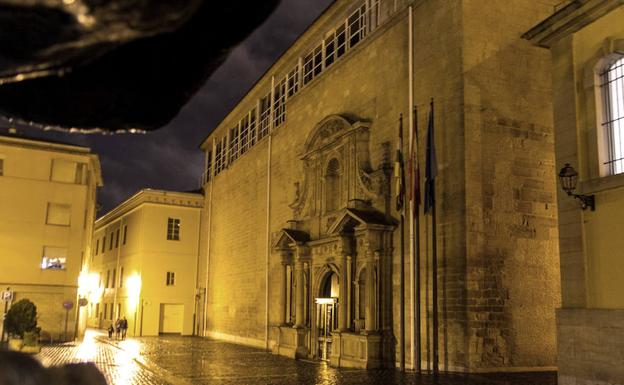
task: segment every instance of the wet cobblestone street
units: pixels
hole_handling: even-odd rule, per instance
[[[196,384],[221,384],[225,385],[262,384],[288,385],[295,384],[350,385],[385,384],[444,385],[475,384],[492,385],[556,385],[556,373],[545,373],[479,375],[440,375],[437,379],[429,375],[418,375],[411,373],[401,373],[397,370],[360,370],[332,368],[322,363],[309,361],[297,361],[273,355],[261,350],[232,344],[220,341],[195,337],[148,337],[109,342],[105,336],[90,330],[82,343],[57,345],[44,347],[38,358],[47,366],[73,362],[93,361],[105,375],[110,385],[133,384],[179,385]]]

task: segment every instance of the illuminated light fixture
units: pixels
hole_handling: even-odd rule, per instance
[[[334,304],[336,301],[336,299],[334,298],[316,298],[315,301],[318,304]]]
[[[127,288],[128,290],[128,294],[131,296],[138,297],[140,293],[141,287],[141,277],[138,275],[133,275],[129,277],[128,277],[126,281]]]
[[[591,207],[591,211],[595,211],[595,195],[589,195],[575,194],[574,191],[576,189],[578,178],[578,174],[574,168],[567,162],[564,167],[560,170],[559,175],[563,190],[570,196],[579,199],[582,203],[582,209],[584,210]]]

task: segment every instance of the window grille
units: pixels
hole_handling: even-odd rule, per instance
[[[174,218],[168,218],[167,233],[167,240],[180,240],[180,219]]]
[[[602,125],[604,134],[606,139],[607,151],[605,158],[605,164],[610,175],[624,173],[624,57],[622,57],[606,69],[601,75],[601,86],[603,106],[603,121]]]
[[[299,65],[297,65],[292,71],[288,73],[287,78],[287,96],[290,97],[297,93],[299,89]]]
[[[364,38],[366,30],[366,5],[362,5],[351,14],[347,20],[348,29],[349,35],[349,49],[357,44]]]
[[[249,133],[249,138],[248,142],[250,147],[254,145],[256,143],[257,133],[257,119],[256,108],[255,108],[251,110],[249,114],[250,118]]]
[[[286,77],[278,82],[274,89],[273,99],[274,119],[274,127],[281,125],[285,120],[286,115],[285,114],[286,90],[286,84],[287,80]]]
[[[225,167],[226,153],[226,145],[227,137],[223,137],[221,140],[216,143],[215,156],[215,175],[219,174]]]
[[[239,140],[239,129],[238,125],[230,129],[229,144],[229,161],[230,163],[237,159],[239,152],[238,154],[239,148],[238,150]]]
[[[336,58],[339,58],[345,54],[346,50],[346,28],[344,24],[343,23],[336,31],[336,38],[335,36],[336,42]]]
[[[303,80],[304,85],[308,84],[313,78],[313,51],[312,51],[307,55],[305,56],[303,61],[304,65],[303,64],[304,69]]]
[[[240,131],[239,154],[242,155],[248,150],[249,146],[248,136],[249,136],[250,117],[248,113],[241,119],[239,123]]]
[[[335,60],[336,36],[335,32],[330,33],[325,40],[325,67],[329,67]]]
[[[322,72],[323,68],[323,45],[321,42],[313,51],[314,58],[313,61],[314,67],[313,69],[314,77],[316,77]]]
[[[267,95],[260,100],[260,116],[259,135],[259,139],[263,138],[269,133],[270,125],[270,118],[271,110],[270,106],[271,94],[270,91]]]
[[[166,277],[166,284],[167,286],[171,286],[175,285],[175,272],[167,272]]]

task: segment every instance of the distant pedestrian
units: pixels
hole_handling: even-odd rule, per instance
[[[112,323],[109,325],[108,332],[108,338],[111,339],[112,339],[112,337],[114,330]]]
[[[125,340],[128,327],[128,322],[126,318],[124,316],[123,319],[121,321],[121,328],[122,340]]]
[[[121,327],[121,319],[117,319],[115,323],[115,339],[118,340],[120,339]]]

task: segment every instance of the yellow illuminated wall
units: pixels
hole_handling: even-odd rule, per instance
[[[119,317],[126,317],[129,325],[128,335],[157,335],[163,332],[179,333],[184,335],[193,334],[195,307],[195,288],[199,240],[199,230],[203,196],[198,194],[182,193],[146,189],[139,192],[96,221],[93,244],[99,246],[98,252],[92,255],[93,262],[91,272],[99,275],[101,297],[90,308],[89,324],[94,327],[106,328]],[[179,239],[168,239],[169,218],[179,220]],[[167,272],[175,274],[172,284],[167,285]]]
[[[65,330],[65,311],[62,306],[64,301],[73,301],[74,307],[68,314],[68,338],[72,338],[75,331],[79,331],[76,325],[78,279],[84,255],[89,255],[92,226],[95,215],[95,188],[102,185],[98,158],[88,148],[23,139],[16,136],[0,136],[0,159],[3,163],[0,178],[0,285],[3,291],[8,287],[15,291],[15,300],[27,298],[35,302],[38,309],[39,323],[45,337],[56,340],[63,337]],[[64,269],[46,269],[42,268],[45,247],[55,251],[66,258]],[[62,207],[62,213],[52,211],[56,208]]]

